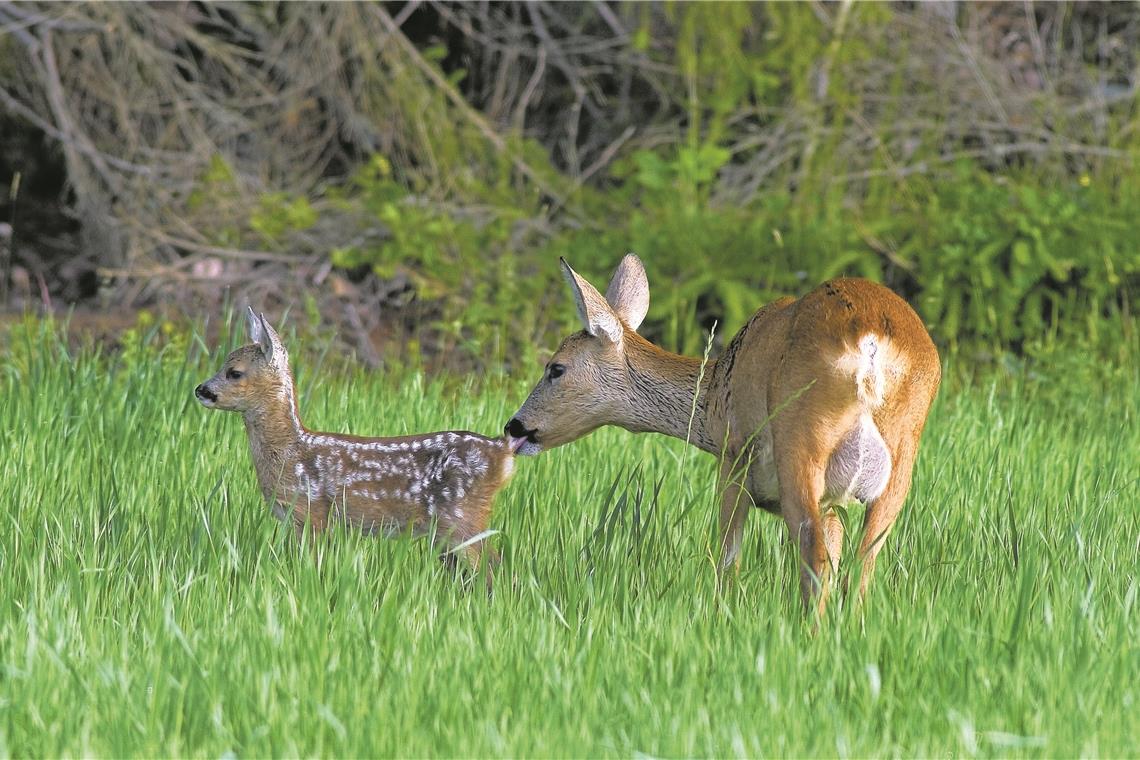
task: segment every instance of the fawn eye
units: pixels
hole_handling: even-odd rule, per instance
[[[554,379],[559,377],[563,375],[565,371],[564,365],[558,364],[552,364],[549,368],[549,378]]]
[[[242,372],[232,368],[227,371],[226,375],[227,379],[233,380],[237,380],[244,376]]]

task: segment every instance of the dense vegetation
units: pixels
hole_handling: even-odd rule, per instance
[[[655,296],[646,331],[673,348],[696,350],[715,321],[724,336],[762,302],[844,272],[884,280],[914,302],[941,344],[1034,353],[1059,337],[1110,348],[1130,326],[1140,292],[1140,248],[1134,244],[1140,189],[1136,181],[1140,13],[1133,4],[529,4],[241,5],[6,5],[0,12],[4,104],[15,129],[3,168],[25,174],[25,201],[0,205],[0,216],[15,219],[13,296],[36,302],[56,287],[48,255],[59,238],[37,233],[35,215],[59,183],[41,182],[53,160],[70,185],[88,297],[111,303],[216,300],[222,292],[261,303],[304,304],[364,335],[378,323],[404,322],[428,338],[410,345],[496,363],[564,328],[555,255],[599,279],[630,249],[646,259]]]
[[[0,365],[0,513],[0,756],[506,755],[603,756],[1128,756],[1140,735],[1139,513],[1140,366],[1097,365],[1074,356],[1058,366],[1026,366],[976,382],[948,381],[928,426],[910,500],[882,556],[866,613],[836,604],[814,638],[800,618],[794,555],[779,522],[760,512],[750,517],[741,577],[724,597],[714,593],[714,462],[677,441],[607,429],[573,445],[518,463],[518,474],[499,499],[493,525],[504,560],[493,596],[466,589],[439,564],[425,541],[367,539],[341,530],[303,548],[269,515],[256,488],[240,420],[196,406],[191,390],[221,359],[180,338],[160,351],[146,336],[115,358],[68,350],[50,327],[29,323],[14,331]],[[303,414],[315,426],[379,435],[457,427],[495,431],[525,393],[525,382],[494,376],[479,384],[414,374],[334,373],[303,359],[298,380]]]
[[[1140,498],[1140,248],[1137,244],[1140,13],[1134,4],[590,3],[182,4],[0,4],[0,308],[146,307],[112,348],[76,344],[56,322],[28,317],[0,335],[0,756],[524,755],[623,756],[1120,756],[1138,753]],[[675,350],[715,349],[761,303],[843,273],[875,277],[907,296],[945,351],[945,382],[928,424],[909,502],[883,554],[867,609],[836,602],[815,637],[799,614],[794,555],[777,520],[751,516],[741,577],[723,596],[714,591],[714,462],[675,441],[609,430],[520,464],[492,522],[504,561],[493,596],[471,591],[439,565],[427,542],[373,540],[342,531],[300,546],[260,502],[239,420],[194,405],[191,392],[235,339],[217,317],[250,300],[315,340],[296,352],[302,413],[313,426],[375,435],[455,428],[496,432],[525,395],[537,355],[574,321],[555,263],[560,255],[599,284],[629,249],[646,260],[654,299],[643,332]],[[438,360],[473,372],[424,372]]]

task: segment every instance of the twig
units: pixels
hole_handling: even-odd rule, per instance
[[[1041,143],[1013,143],[1001,145],[994,145],[988,148],[963,150],[922,161],[911,165],[885,169],[868,170],[838,175],[829,178],[828,185],[885,176],[901,177],[929,172],[936,166],[948,164],[967,158],[1003,157],[1027,153],[1034,154],[1055,153],[1077,155],[1087,155],[1124,160],[1132,162],[1138,157],[1132,152],[1097,146],[1089,146],[1070,143],[1053,145]]]
[[[5,91],[0,86],[0,99],[8,110],[23,118],[49,136],[62,143],[71,140],[68,136]],[[144,176],[148,176],[154,173],[154,167],[130,162],[105,153],[90,145],[72,141],[74,148],[90,158],[100,160],[114,167],[123,171]]]
[[[407,38],[382,6],[376,5],[369,7],[414,65],[438,87],[467,120],[471,122],[497,151],[506,155],[517,170],[541,189],[560,206],[564,204],[564,195],[544,179],[511,150],[504,140],[486,121],[479,113],[472,108],[455,88],[434,66],[427,62],[415,47]]]
[[[513,120],[517,130],[522,131],[524,127],[526,111],[533,94],[545,72],[547,54],[545,47],[539,47],[535,68],[515,108]]]
[[[350,302],[345,305],[345,313],[348,322],[355,332],[357,345],[365,362],[370,368],[375,369],[382,367],[383,362],[372,343],[367,331],[362,323],[358,312],[354,304]]]
[[[1002,122],[1008,124],[1010,120],[1009,116],[1001,102],[994,92],[992,87],[982,71],[973,52],[962,36],[957,22],[952,20],[949,26],[951,34],[981,89],[992,110],[999,116]]]
[[[12,262],[17,241],[17,221],[16,221],[21,173],[17,171],[13,175],[9,189],[8,198],[10,205],[10,209],[7,240],[4,249],[3,265],[0,269],[0,305],[8,306],[9,298],[9,287],[12,271]]]
[[[631,125],[626,128],[621,135],[609,144],[602,152],[599,156],[582,174],[576,181],[575,186],[575,190],[583,184],[598,171],[610,162],[619,149],[637,132],[636,127]]]
[[[567,196],[572,197],[585,183],[594,174],[610,162],[617,152],[636,132],[635,126],[629,126],[620,136],[604,149],[601,155],[576,179]],[[549,215],[553,216],[561,207],[556,204],[551,207]]]
[[[599,15],[606,23],[614,33],[618,40],[624,41],[628,39],[629,35],[622,25],[619,18],[612,11],[604,0],[594,0],[592,5],[597,11]]]
[[[83,167],[78,153],[84,153],[91,159],[90,163],[103,179],[107,187],[116,190],[120,189],[120,184],[108,169],[100,154],[81,131],[77,130],[72,122],[60,77],[50,30],[44,27],[40,33],[40,55],[46,76],[42,77],[48,101],[63,137],[61,141],[65,151],[69,156],[69,163],[73,171],[77,172]],[[86,150],[79,150],[80,146]]]
[[[295,255],[283,254],[263,251],[229,248],[197,243],[183,238],[174,237],[156,229],[145,229],[136,227],[136,231],[159,242],[170,246],[204,254],[227,258],[252,262],[274,262],[296,264],[305,260]]]

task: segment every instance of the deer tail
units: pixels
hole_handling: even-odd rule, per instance
[[[836,363],[837,368],[843,373],[851,376],[854,382],[858,400],[870,408],[878,408],[884,401],[886,386],[886,353],[883,339],[873,333],[865,333],[858,340],[855,346],[849,345]]]

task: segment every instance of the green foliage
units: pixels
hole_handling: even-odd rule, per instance
[[[611,244],[586,258],[589,265],[598,267],[605,278],[620,256],[615,251],[635,250],[646,263],[652,292],[650,334],[656,321],[661,339],[668,345],[693,354],[704,344],[713,321],[719,321],[718,333],[731,335],[766,299],[758,264],[762,251],[773,239],[763,217],[747,209],[709,206],[709,194],[717,173],[729,159],[728,151],[706,143],[698,147],[681,147],[670,161],[650,151],[635,153],[630,164],[616,166],[617,177],[626,174],[631,181],[628,195],[620,201],[633,209],[619,233],[621,246]],[[604,289],[604,279],[595,279],[596,284]]]
[[[930,195],[918,200],[918,205],[865,223],[879,236],[896,241],[898,256],[907,263],[916,282],[918,308],[937,335],[947,342],[975,342],[999,349],[1012,346],[1030,348],[1058,335],[1096,337],[1098,326],[1105,317],[1118,323],[1135,303],[1140,267],[1140,250],[1133,244],[1140,205],[1085,176],[1085,181],[1052,186],[1032,175],[1015,175],[999,178],[963,163],[948,182],[939,183]]]
[[[52,327],[29,321],[12,334],[0,361],[0,572],[0,756],[43,756],[686,756],[1128,756],[1140,731],[1140,592],[1135,504],[1140,496],[1140,363],[1101,365],[1073,355],[1061,366],[1027,360],[943,390],[925,433],[911,495],[880,560],[871,596],[862,614],[837,600],[815,636],[800,618],[795,555],[782,523],[757,509],[749,519],[740,577],[722,595],[715,592],[715,463],[671,440],[606,429],[566,448],[517,461],[517,475],[498,499],[492,523],[503,559],[493,597],[466,588],[441,567],[427,541],[369,539],[346,529],[304,546],[271,517],[257,489],[240,418],[197,406],[192,387],[217,369],[226,347],[169,358],[146,335],[130,362],[66,349]],[[456,428],[494,432],[521,400],[531,377],[475,383],[412,373],[331,375],[285,337],[296,360],[302,415],[313,427],[379,435]],[[848,539],[839,572],[854,566],[857,541]]]
[[[259,199],[259,208],[251,214],[250,225],[255,232],[259,233],[266,243],[272,244],[281,240],[286,233],[294,231],[304,230],[314,225],[319,216],[305,197],[281,192],[263,194]]]
[[[647,263],[653,296],[648,332],[687,353],[699,352],[711,324],[717,320],[721,336],[731,335],[760,305],[782,295],[801,294],[826,278],[848,274],[886,282],[911,300],[940,344],[994,350],[1038,351],[1057,339],[1098,341],[1101,333],[1114,336],[1130,328],[1140,292],[1140,252],[1131,241],[1140,209],[1135,197],[1088,176],[1058,186],[1027,172],[999,177],[965,162],[940,183],[917,183],[903,192],[872,192],[861,209],[822,207],[813,214],[794,213],[794,197],[774,192],[744,208],[708,204],[707,187],[724,153],[685,148],[671,162],[653,153],[638,153],[617,171],[627,182],[627,193],[618,200],[634,209],[607,234],[573,236],[563,256],[582,262],[600,286],[624,250],[637,251]]]
[[[219,210],[232,190],[233,172],[220,159],[209,166],[198,202],[223,221],[209,228],[228,240],[253,231],[266,245],[282,245],[290,233],[313,226],[329,209],[354,221],[330,256],[338,268],[368,267],[381,278],[406,278],[427,308],[417,312],[456,347],[486,363],[543,345],[574,325],[574,314],[558,277],[557,256],[562,256],[601,287],[623,253],[634,250],[647,263],[653,296],[644,334],[675,350],[698,353],[715,323],[721,345],[761,305],[782,295],[800,295],[826,278],[849,274],[885,282],[913,303],[940,345],[986,352],[1045,350],[1057,338],[1097,345],[1101,334],[1126,331],[1140,301],[1140,263],[1130,235],[1140,209],[1126,161],[1076,167],[1054,158],[1018,169],[989,157],[944,161],[964,137],[927,114],[907,114],[907,88],[929,69],[919,60],[921,40],[896,33],[900,17],[886,4],[842,3],[825,11],[807,4],[687,3],[631,10],[633,48],[678,73],[676,131],[663,143],[652,137],[612,162],[600,183],[574,187],[552,167],[548,147],[510,132],[490,146],[485,125],[468,117],[449,88],[468,74],[454,69],[447,87],[393,57],[387,79],[365,70],[365,98],[377,119],[408,120],[388,155],[375,155],[341,188],[322,187],[322,204],[284,193],[265,194],[252,216],[234,227]],[[762,130],[792,130],[762,184],[744,200],[725,200],[725,178],[749,166],[757,149],[739,130]],[[428,65],[441,67],[450,51],[438,44],[420,51]],[[863,151],[857,179],[841,178],[854,150]],[[862,75],[883,83],[871,102]],[[557,203],[535,183],[567,191]],[[900,152],[918,172],[897,172]],[[1118,135],[1112,143],[1125,151],[1132,144]],[[533,172],[522,182],[519,161]],[[1123,123],[1116,132],[1140,134]]]
[[[473,354],[484,353],[504,332],[520,343],[523,335],[513,330],[527,304],[514,300],[527,286],[512,269],[513,233],[522,211],[500,206],[487,218],[463,218],[441,203],[431,203],[409,193],[407,187],[393,176],[390,163],[378,154],[333,199],[340,208],[351,210],[364,228],[380,229],[383,234],[364,237],[367,241],[332,250],[332,264],[348,268],[366,265],[383,279],[403,275],[414,285],[418,297],[441,304],[441,312],[434,324]],[[502,359],[501,355],[483,359]]]
[[[234,169],[221,154],[214,154],[196,182],[187,199],[187,211],[199,222],[196,226],[206,234],[208,240],[215,245],[240,247],[247,220],[236,209],[244,208],[243,198],[244,193]]]
[[[653,297],[644,334],[690,354],[700,351],[714,322],[721,342],[736,331],[760,305],[783,295],[798,295],[827,278],[850,274],[886,282],[912,301],[940,344],[992,349],[1036,350],[1058,337],[1095,340],[1105,319],[1119,327],[1135,311],[1140,254],[1130,240],[1140,204],[1094,177],[1055,186],[1033,173],[1000,177],[964,162],[940,183],[916,182],[901,192],[872,187],[862,208],[826,204],[807,214],[792,194],[771,192],[745,207],[718,204],[709,199],[716,178],[731,156],[722,147],[704,144],[678,148],[672,155],[640,150],[614,166],[615,189],[584,197],[603,222],[587,228],[563,231],[520,251],[516,229],[524,214],[519,209],[497,208],[487,219],[470,219],[411,196],[378,156],[338,201],[363,213],[367,224],[383,226],[384,236],[331,252],[335,266],[369,265],[381,277],[408,276],[422,297],[444,305],[437,323],[476,354],[494,343],[500,352],[573,327],[574,313],[562,290],[556,262],[561,255],[601,288],[622,254],[635,250],[647,264]],[[560,305],[554,315],[539,315],[535,294]]]

